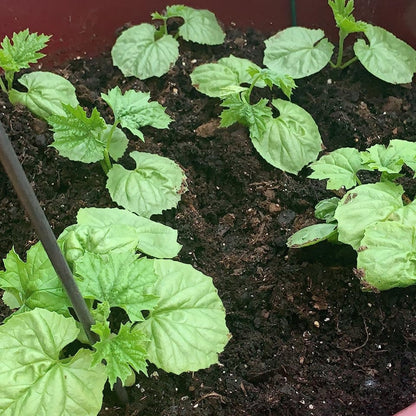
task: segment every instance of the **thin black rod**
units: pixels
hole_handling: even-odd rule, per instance
[[[89,341],[93,344],[98,340],[98,336],[92,332],[90,328],[94,321],[74,279],[71,271],[64,257],[59,248],[54,235],[48,221],[30,184],[11,144],[2,124],[0,122],[0,160],[18,196],[30,219],[56,272],[60,279],[73,306],[75,312],[84,329]]]
[[[296,0],[292,0],[290,1],[291,5],[291,25],[293,26],[297,26],[297,17],[296,4]]]

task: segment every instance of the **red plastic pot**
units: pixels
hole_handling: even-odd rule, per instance
[[[72,0],[67,2],[54,0],[3,0],[0,17],[0,39],[26,28],[33,32],[52,34],[53,37],[45,51],[48,55],[41,63],[58,64],[68,59],[80,56],[93,56],[110,49],[116,38],[115,30],[128,22],[135,24],[150,21],[150,14],[154,11],[161,11],[169,4],[184,4],[197,8],[203,8],[211,10],[225,26],[236,25],[244,28],[253,27],[270,34],[274,33],[291,25],[295,16],[298,25],[307,27],[324,29],[326,34],[334,41],[337,34],[331,11],[327,4],[327,0],[251,0],[243,2],[235,0],[191,0],[178,2],[162,0],[145,1],[141,0],[121,0],[116,4],[111,0]],[[416,1],[410,0],[355,0],[355,15],[360,19],[385,28],[416,48]],[[397,416],[416,416],[416,403],[394,415]],[[297,13],[292,13],[294,5]]]
[[[243,2],[235,0],[198,0],[178,1],[154,0],[150,2],[141,0],[121,0],[115,4],[113,0],[73,0],[69,1],[43,0],[3,0],[0,18],[0,38],[26,28],[32,31],[54,35],[45,51],[49,57],[49,63],[59,63],[66,59],[84,55],[93,56],[111,47],[116,38],[115,30],[128,22],[135,24],[150,21],[150,12],[163,10],[167,4],[185,4],[197,8],[205,8],[214,12],[225,25],[235,24],[243,28],[254,27],[271,34],[292,24],[291,6],[295,4],[297,25],[324,29],[329,38],[335,38],[337,31],[334,26],[332,14],[326,0],[251,0]],[[415,47],[416,43],[416,3],[412,0],[395,0],[393,6],[391,0],[356,0],[356,15],[361,19],[383,27]]]

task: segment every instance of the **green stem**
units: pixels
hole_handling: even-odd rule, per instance
[[[1,90],[7,94],[8,92],[8,91],[1,77],[0,78],[0,86]]]
[[[106,147],[104,150],[104,157],[100,162],[102,168],[105,173],[106,175],[111,168],[112,168],[112,164],[110,159],[109,150],[112,138],[117,127],[120,121],[116,120],[115,121],[113,125],[112,125],[107,137]]]
[[[340,69],[344,69],[345,68],[351,64],[358,60],[359,59],[355,56],[349,60],[339,67]]]
[[[344,41],[347,36],[347,32],[346,34],[343,30],[340,30],[339,33],[339,43],[338,54],[336,64],[334,64],[334,67],[337,68],[341,68],[343,55],[344,49]]]
[[[259,72],[254,78],[249,88],[246,93],[247,102],[250,103],[250,97],[253,89],[255,85],[258,80],[262,75],[263,74]]]

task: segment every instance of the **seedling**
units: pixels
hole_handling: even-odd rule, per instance
[[[176,241],[176,231],[125,210],[88,208],[79,210],[77,223],[64,231],[58,241],[73,271],[82,294],[89,305],[96,322],[92,329],[99,337],[99,341],[90,345],[79,324],[70,314],[69,302],[41,244],[37,243],[28,250],[25,263],[12,249],[4,261],[6,270],[0,273],[0,287],[5,290],[3,297],[5,303],[16,311],[0,328],[0,366],[4,375],[0,380],[0,408],[2,415],[32,414],[34,408],[38,416],[57,415],[79,415],[94,416],[100,411],[104,384],[108,380],[112,388],[118,377],[125,386],[131,379],[134,371],[146,374],[148,360],[165,370],[176,374],[208,367],[218,361],[218,356],[230,338],[225,322],[225,312],[211,279],[188,265],[161,258],[175,256],[180,248]],[[121,322],[114,308],[122,308],[128,319]],[[76,338],[84,344],[71,344]],[[149,254],[150,258],[136,252]]]
[[[179,43],[176,38],[181,37],[185,40],[195,42],[200,44],[215,45],[223,43],[225,35],[218,23],[214,14],[207,10],[199,10],[182,5],[167,6],[165,14],[156,12],[152,14],[152,19],[162,21],[161,27],[157,28],[151,24],[145,23],[127,29],[120,35],[112,49],[113,64],[120,68],[124,76],[134,76],[140,79],[144,79],[155,76],[159,77],[168,72],[171,66],[175,63],[179,56]],[[168,33],[168,19],[179,18],[183,20],[174,37]]]
[[[376,145],[363,152],[353,148],[342,148],[325,155],[310,165],[314,172],[308,177],[316,179],[327,179],[327,189],[337,190],[342,188],[348,190],[342,198],[335,197],[322,201],[316,206],[315,215],[326,222],[307,227],[297,232],[288,239],[287,246],[294,248],[305,247],[327,239],[351,245],[358,253],[356,273],[365,290],[385,290],[395,287],[405,287],[416,283],[416,272],[414,262],[416,251],[416,201],[409,202],[401,185],[395,183],[404,165],[416,172],[416,143],[393,139],[388,146]],[[357,174],[361,170],[380,172],[380,182],[361,184]]]
[[[62,77],[54,73],[37,71],[25,74],[19,78],[19,83],[28,90],[25,92],[19,91],[13,88],[15,74],[21,70],[30,67],[30,64],[37,63],[39,59],[46,56],[39,51],[45,48],[50,36],[34,33],[30,33],[27,29],[18,33],[14,33],[11,40],[6,36],[1,43],[0,56],[0,67],[4,72],[6,83],[0,78],[0,87],[3,92],[7,94],[11,103],[15,105],[22,104],[26,106],[35,114],[40,117],[45,118],[53,114],[63,114],[62,103],[68,104],[76,106],[78,101],[75,95],[75,89],[69,81]]]
[[[289,99],[296,85],[291,76],[281,74],[267,68],[262,68],[247,59],[239,58],[232,55],[221,59],[216,63],[203,64],[194,69],[191,75],[191,79],[194,87],[203,93],[211,97],[218,97],[223,100],[221,105],[227,108],[220,114],[222,127],[227,127],[237,122],[249,128],[250,137],[255,148],[267,162],[278,168],[291,173],[296,173],[310,162],[316,159],[321,148],[321,137],[317,126],[310,114],[300,107],[288,101],[277,99],[271,100],[271,105],[280,112],[279,116],[275,118],[272,110],[267,99],[261,99],[255,104],[251,103],[251,95],[254,87],[260,88],[278,86]]]
[[[128,170],[119,164],[113,164],[111,160],[117,161],[122,157],[128,147],[128,140],[124,132],[118,127],[123,127],[144,141],[143,133],[139,130],[144,126],[152,126],[160,129],[168,127],[171,119],[160,104],[150,100],[150,94],[128,90],[123,94],[117,86],[101,96],[114,112],[114,123],[108,126],[95,107],[89,117],[82,107],[63,104],[63,115],[52,115],[46,119],[54,131],[54,141],[51,146],[55,147],[61,155],[73,160],[88,163],[100,162],[101,166],[108,177],[106,185],[112,199],[120,205],[131,211],[147,217],[161,212],[177,205],[182,193],[186,191],[185,176],[182,169],[174,162],[167,158],[152,154],[135,151],[129,154],[135,161],[137,166],[135,170]]]
[[[339,29],[339,39],[338,52],[335,62],[331,62],[334,46],[330,43],[321,29],[309,29],[301,27],[292,27],[279,32],[265,41],[266,47],[264,57],[264,64],[276,71],[290,74],[295,79],[308,76],[319,71],[329,63],[335,68],[343,69],[358,60],[370,73],[384,81],[395,84],[410,83],[416,70],[416,51],[410,46],[383,28],[361,21],[356,21],[352,13],[354,9],[354,0],[329,0],[328,3],[332,10],[336,24]],[[353,46],[354,57],[344,62],[344,41],[351,33],[363,33],[368,42],[363,39],[356,40]]]

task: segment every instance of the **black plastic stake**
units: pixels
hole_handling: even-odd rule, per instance
[[[75,312],[84,329],[89,341],[93,344],[98,340],[98,336],[92,332],[90,328],[94,323],[93,319],[74,279],[71,271],[66,261],[57,244],[56,239],[45,215],[19,161],[1,122],[0,124],[0,160],[12,184],[34,227],[36,232],[42,243],[44,248],[72,303]]]

